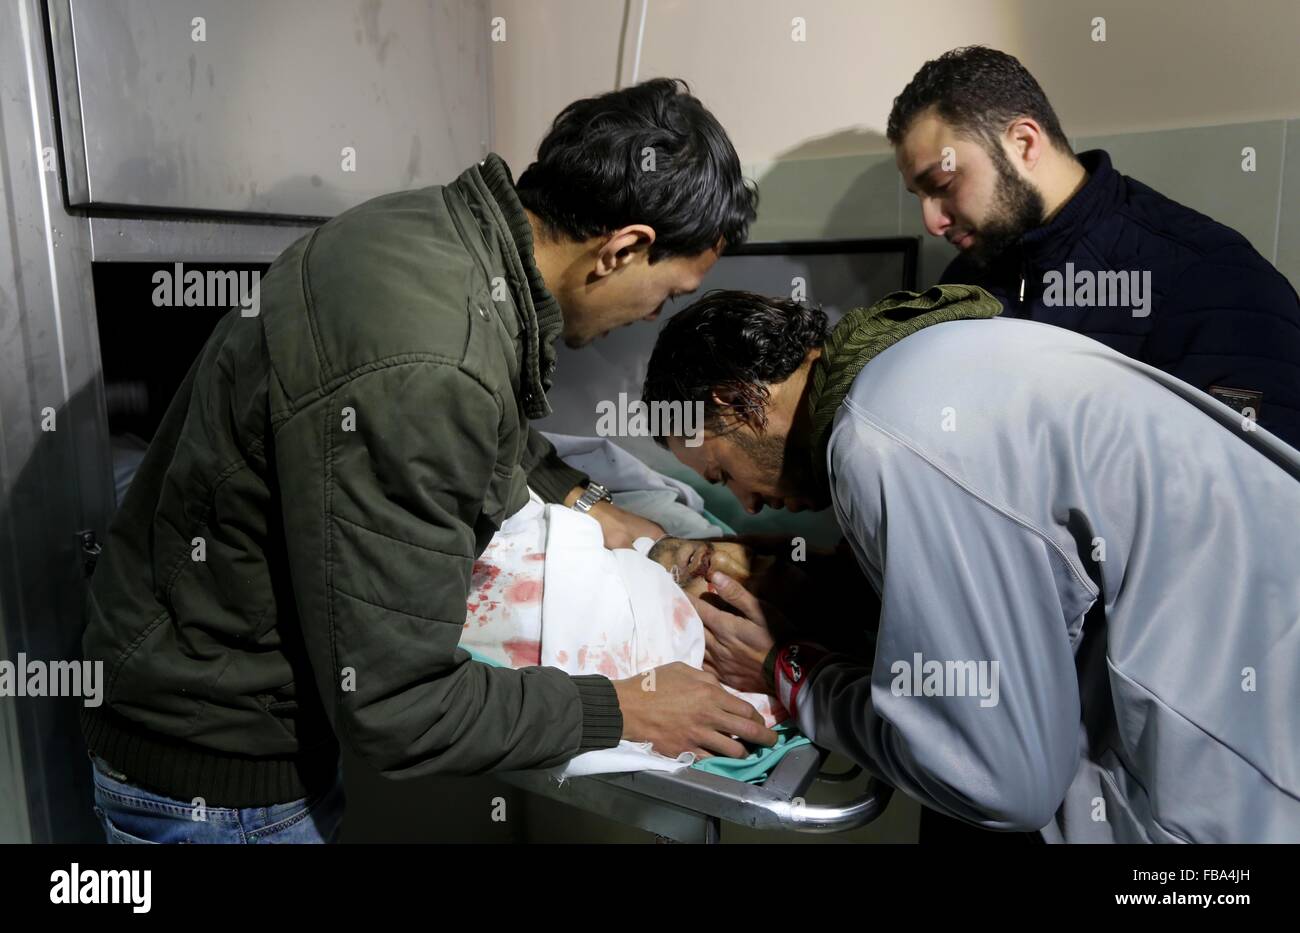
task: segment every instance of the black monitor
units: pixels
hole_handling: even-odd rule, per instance
[[[783,241],[747,243],[727,251],[705,278],[697,294],[677,301],[676,306],[684,306],[708,290],[717,288],[740,289],[771,295],[789,297],[820,305],[834,325],[846,310],[868,306],[894,290],[916,288],[919,237],[892,237],[886,238],[818,241]]]

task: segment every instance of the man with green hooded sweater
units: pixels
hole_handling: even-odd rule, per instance
[[[831,330],[819,309],[743,292],[712,292],[667,322],[649,362],[646,397],[704,404],[704,442],[663,439],[678,458],[710,481],[724,483],[749,507],[831,507],[863,577],[859,610],[847,613],[809,605],[800,619],[784,619],[727,577],[710,582],[741,615],[696,602],[709,636],[705,663],[735,690],[773,690],[804,735],[855,762],[931,809],[985,829],[1037,833],[1048,842],[1300,842],[1300,653],[1296,649],[1300,588],[1294,557],[1300,550],[1300,453],[1230,407],[1183,381],[1064,328],[1002,317],[997,299],[974,285],[942,285],[920,294],[900,292],[847,314]],[[868,631],[874,640],[868,656],[825,650],[824,645]]]

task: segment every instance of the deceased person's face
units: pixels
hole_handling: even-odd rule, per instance
[[[768,576],[777,561],[775,557],[757,552],[740,542],[715,539],[686,539],[666,537],[659,540],[651,549],[648,556],[669,571],[677,582],[688,595],[697,596],[709,591],[708,577],[712,571],[721,571],[751,589]]]

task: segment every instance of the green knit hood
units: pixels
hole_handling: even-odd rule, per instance
[[[826,484],[826,449],[831,423],[857,375],[877,355],[906,337],[928,326],[949,321],[995,317],[1002,309],[1000,302],[986,291],[976,286],[951,284],[935,286],[921,293],[902,291],[893,292],[869,307],[850,310],[829,333],[821,355],[813,365],[808,400],[811,418],[811,445],[814,473],[820,485]]]

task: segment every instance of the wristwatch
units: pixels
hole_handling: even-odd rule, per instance
[[[587,514],[597,502],[604,501],[612,502],[612,497],[607,488],[595,482],[589,482],[584,492],[574,503],[572,508]]]

